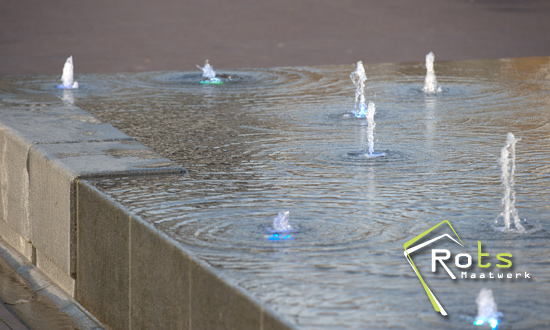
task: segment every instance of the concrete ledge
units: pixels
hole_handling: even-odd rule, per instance
[[[234,284],[216,270],[187,252],[175,242],[129,211],[85,180],[80,180],[77,185],[78,233],[78,264],[76,284],[76,296],[78,301],[108,326],[118,329],[249,329],[265,330],[269,329],[286,330],[295,328]],[[94,237],[103,237],[99,241]]]
[[[0,230],[0,236],[52,279],[70,295],[74,295],[74,280],[76,276],[76,215],[75,179],[82,177],[95,177],[185,173],[184,169],[169,160],[162,157],[110,125],[101,122],[85,111],[46,92],[30,92],[18,91],[16,86],[0,79],[3,92],[0,99]]]
[[[129,281],[130,285],[130,328],[135,329],[194,329],[192,320],[191,274],[190,270],[191,260],[184,252],[168,241],[153,228],[149,227],[138,218],[130,217]]]
[[[129,329],[129,238],[130,216],[118,207],[112,201],[102,198],[98,192],[80,181],[77,185],[77,271],[75,297],[80,303],[108,326],[117,329]]]
[[[27,160],[31,144],[20,137],[16,132],[9,128],[0,126],[0,207],[0,219],[6,222],[14,232],[18,234],[23,241],[30,242],[29,200],[29,176],[27,168]],[[13,245],[18,251],[30,259],[30,256],[24,247],[25,243]],[[10,233],[9,237],[5,235],[5,239],[12,242],[13,234]]]
[[[74,179],[81,177],[99,177],[117,175],[121,176],[151,174],[156,173],[182,173],[183,169],[179,168],[173,163],[166,159],[162,158],[149,149],[135,141],[86,142],[46,144],[33,145],[29,153],[28,167],[30,187],[29,192],[31,239],[36,249],[41,251],[53,261],[62,270],[74,278],[75,270],[75,204]]]
[[[133,140],[132,138],[111,126],[110,124],[103,123],[85,111],[73,105],[69,105],[62,102],[45,105],[30,109],[5,102],[5,108],[0,108],[0,112],[3,125],[9,127],[34,144],[42,144],[70,142],[68,143],[92,141]]]

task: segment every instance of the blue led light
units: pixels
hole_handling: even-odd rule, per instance
[[[293,240],[294,238],[290,235],[283,235],[278,233],[274,233],[267,238],[272,241],[289,240]]]
[[[494,318],[490,318],[488,322],[492,329],[495,330],[497,329],[499,324],[499,320]]]
[[[494,318],[490,318],[487,322],[487,323],[491,328],[493,330],[497,330],[500,322],[498,319]],[[477,319],[472,323],[477,326],[486,324],[485,321],[485,319],[479,318],[481,319]]]

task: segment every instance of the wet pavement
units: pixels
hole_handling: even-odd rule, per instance
[[[59,288],[53,284],[44,274],[18,254],[9,248],[6,242],[0,239],[0,330],[70,330],[74,329],[87,330],[97,330],[106,329],[99,322]]]
[[[29,329],[14,315],[16,314],[12,311],[7,309],[4,301],[0,301],[3,304],[0,304],[0,330],[25,330]]]
[[[72,319],[64,313],[59,310],[52,301],[32,290],[25,281],[4,259],[0,257],[0,330],[7,329],[49,329],[53,330],[70,329],[76,329]]]

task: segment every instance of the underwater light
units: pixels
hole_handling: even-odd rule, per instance
[[[284,235],[277,233],[275,233],[269,236],[269,240],[273,241],[288,240],[293,240],[293,237],[290,235]]]
[[[223,84],[223,81],[219,80],[221,79],[214,78],[217,80],[209,80],[199,82],[202,84]]]
[[[489,318],[489,319],[487,322],[487,323],[492,329],[493,330],[497,330],[498,326],[500,321],[498,319],[494,318]],[[485,323],[485,319],[481,319],[481,318],[479,319],[477,319],[472,323],[477,326],[486,324]]]

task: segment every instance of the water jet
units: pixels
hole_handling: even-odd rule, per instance
[[[66,61],[64,65],[63,70],[62,76],[61,78],[62,84],[57,87],[60,89],[77,89],[78,87],[78,82],[74,81],[73,74],[74,69],[72,56],[70,56]]]
[[[206,60],[204,65],[205,66],[201,67],[197,64],[197,68],[201,69],[203,73],[202,72],[202,77],[207,79],[202,81],[201,80],[201,84],[222,84],[223,82],[222,80],[216,77],[216,73],[211,65],[210,65],[208,60]]]
[[[435,57],[432,51],[426,55],[425,67],[427,71],[425,78],[425,83],[423,89],[425,93],[429,94],[433,94],[437,93],[442,92],[441,86],[438,86],[437,80],[434,69],[434,63]]]
[[[501,150],[501,156],[499,160],[501,167],[501,178],[503,190],[502,204],[503,210],[498,217],[503,217],[504,226],[503,230],[508,231],[525,232],[525,228],[522,224],[515,206],[515,192],[514,188],[515,170],[516,166],[515,162],[516,156],[515,146],[518,141],[515,137],[513,133],[508,133],[505,146]],[[514,229],[512,226],[511,220],[513,220]]]
[[[483,288],[479,293],[476,299],[476,302],[478,311],[477,315],[473,324],[477,326],[486,325],[490,326],[492,330],[497,330],[498,326],[500,322],[501,313],[498,312],[497,305],[494,299],[492,289]]]

